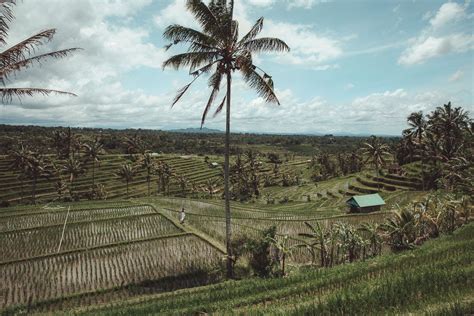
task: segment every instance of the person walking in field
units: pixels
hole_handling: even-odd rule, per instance
[[[183,206],[179,215],[179,220],[181,224],[184,224],[185,218],[186,214],[185,216],[185,210]]]

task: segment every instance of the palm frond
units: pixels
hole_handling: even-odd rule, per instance
[[[178,90],[177,94],[173,100],[171,107],[172,108],[181,98],[186,92],[192,84],[196,81],[199,76],[198,74],[190,83],[186,85],[182,88],[179,90]]]
[[[280,103],[273,89],[272,84],[273,81],[264,78],[257,73],[254,66],[250,67],[242,67],[241,70],[243,74],[244,79],[249,85],[251,87],[256,90],[258,94],[268,102],[272,103],[276,103],[280,106]],[[267,77],[271,77],[265,74]]]
[[[175,55],[171,57],[163,63],[163,69],[168,67],[172,67],[177,70],[183,67],[190,67],[190,69],[195,69],[202,65],[206,63],[208,64],[212,62],[220,56],[215,52],[188,52],[181,54]]]
[[[2,103],[11,103],[14,97],[20,99],[25,96],[32,96],[36,94],[42,95],[57,94],[76,96],[74,93],[57,90],[48,89],[34,88],[0,88],[0,94],[2,99]]]
[[[63,58],[68,56],[72,53],[81,49],[79,48],[72,48],[68,49],[52,52],[21,60],[15,63],[6,65],[0,68],[0,82],[5,85],[5,80],[7,80],[9,75],[23,69],[28,68],[34,64],[35,62],[40,64],[44,60],[51,58],[56,59]]]
[[[222,101],[219,105],[214,113],[213,117],[216,117],[222,110],[224,106],[227,96],[224,96],[223,100]]]
[[[6,50],[0,54],[0,65],[5,65],[12,64],[21,60],[27,58],[33,54],[38,47],[53,38],[56,31],[55,29],[50,29],[41,32],[30,37],[17,44]]]
[[[205,3],[200,0],[188,0],[186,4],[187,9],[193,14],[197,21],[202,27],[205,33],[211,34],[215,36],[220,34],[219,27],[220,25],[218,17],[214,13]],[[219,36],[220,39],[223,36]]]
[[[240,40],[239,44],[245,43],[249,41],[254,39],[261,31],[263,27],[263,23],[264,19],[263,17],[260,17],[256,22],[248,33]]]
[[[212,91],[207,104],[203,112],[201,122],[201,128],[203,126],[208,113],[212,105],[212,104],[217,96],[219,91],[222,79],[222,74],[220,71],[216,71],[209,79],[209,86],[212,87]]]
[[[277,38],[270,38],[266,37],[266,38],[253,39],[246,42],[242,43],[242,48],[256,53],[261,52],[289,52],[290,50],[289,46],[283,41]]]
[[[9,23],[14,19],[14,17],[12,13],[11,6],[16,4],[16,0],[4,0],[0,2],[0,44],[5,45],[6,45],[6,39],[8,36],[9,27]]]
[[[175,24],[176,25],[171,25],[166,28],[163,34],[164,38],[173,42],[173,43],[178,42],[193,42],[198,43],[204,45],[212,46],[218,43],[211,37],[205,34],[194,29]]]

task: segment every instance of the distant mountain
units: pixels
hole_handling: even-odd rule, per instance
[[[180,133],[196,133],[209,134],[213,134],[224,133],[221,131],[216,129],[212,129],[206,128],[205,127],[201,129],[199,128],[193,128],[179,129],[169,130],[169,132]]]

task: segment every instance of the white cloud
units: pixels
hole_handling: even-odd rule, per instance
[[[466,17],[466,11],[467,5],[463,6],[455,2],[448,2],[443,4],[438,11],[434,17],[430,19],[430,23],[433,28],[437,29],[442,27],[451,22],[455,21],[460,20]]]
[[[464,72],[462,70],[458,70],[449,77],[449,82],[455,82],[459,80],[464,76]]]
[[[261,7],[265,7],[273,5],[276,1],[274,0],[247,0],[250,5]]]
[[[462,53],[474,49],[474,40],[472,32],[461,33],[452,31],[452,28],[446,27],[449,25],[454,26],[458,24],[463,20],[472,18],[465,13],[470,3],[468,1],[464,6],[454,2],[448,2],[443,4],[435,14],[428,12],[423,16],[423,20],[429,20],[430,25],[424,28],[417,37],[413,38],[410,42],[410,47],[404,50],[399,58],[398,63],[404,65],[411,65],[424,63],[426,60],[452,53]]]
[[[407,65],[420,64],[429,59],[450,53],[460,53],[465,52],[474,48],[474,38],[472,34],[462,34],[458,33],[442,37],[436,37],[430,36],[426,38],[419,38],[414,40],[412,46],[403,52],[398,61],[400,64]]]

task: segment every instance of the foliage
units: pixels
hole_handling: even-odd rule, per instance
[[[0,54],[0,82],[2,86],[0,92],[3,104],[12,102],[14,97],[19,99],[24,96],[41,95],[48,95],[52,93],[60,94],[75,95],[71,93],[57,90],[37,88],[6,87],[7,82],[19,72],[50,59],[59,59],[70,55],[78,50],[78,48],[71,48],[35,55],[40,46],[52,40],[56,32],[56,29],[49,29],[40,32],[4,50]],[[0,1],[0,45],[4,47],[7,46],[7,39],[10,28],[10,24],[14,18],[12,7],[16,4],[16,0]]]

